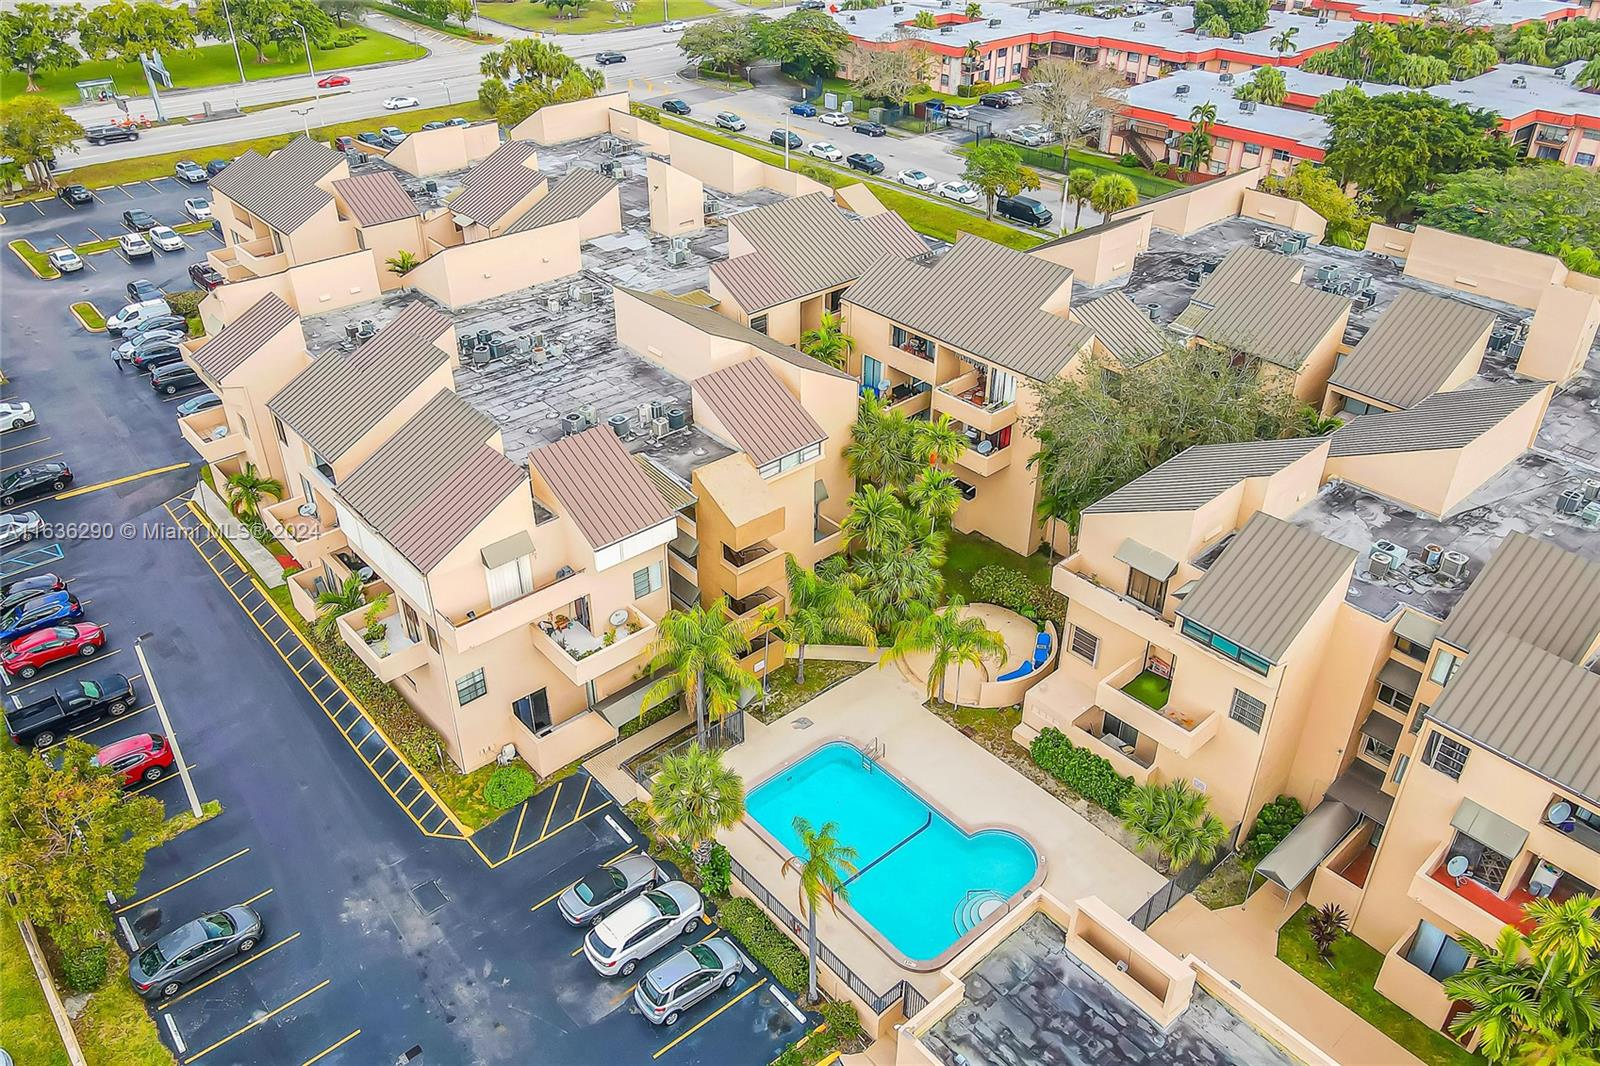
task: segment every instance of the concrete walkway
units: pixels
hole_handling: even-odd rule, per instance
[[[667,717],[654,723],[637,733],[595,754],[584,762],[584,768],[620,802],[624,803],[638,795],[638,785],[621,766],[628,760],[689,724],[691,717],[688,711],[680,709]]]
[[[197,487],[196,499],[206,515],[217,527],[222,536],[234,547],[269,589],[284,586],[283,567],[270,552],[254,538],[246,527],[234,516],[226,503],[204,483],[200,482]]]
[[[1348,1066],[1396,1066],[1421,1062],[1405,1049],[1276,958],[1277,928],[1305,902],[1303,893],[1297,894],[1286,904],[1280,892],[1270,886],[1258,889],[1244,905],[1212,912],[1190,896],[1151,926],[1149,933],[1164,946],[1180,955],[1193,954],[1204,960],[1337,1061]]]

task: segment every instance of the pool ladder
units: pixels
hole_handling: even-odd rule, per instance
[[[874,763],[884,758],[887,751],[886,744],[879,738],[874,738],[863,754],[863,769],[870,773],[874,768]]]

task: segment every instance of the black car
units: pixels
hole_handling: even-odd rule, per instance
[[[15,706],[5,712],[6,729],[13,741],[19,745],[46,748],[69,731],[106,717],[119,718],[136,705],[132,683],[124,674],[112,674],[98,679],[66,682],[47,694],[24,703],[15,697]],[[81,618],[81,608],[75,612]]]
[[[854,123],[852,127],[853,131],[870,137],[881,137],[886,135],[888,129],[882,123],[863,120]]]
[[[1038,227],[1048,226],[1052,222],[1053,214],[1038,201],[1026,196],[1001,196],[996,199],[995,210],[1003,216],[1026,225]]]
[[[668,113],[683,116],[688,116],[691,112],[691,108],[689,104],[680,99],[671,99],[664,101],[661,105],[659,109]]]
[[[1002,93],[988,93],[979,96],[979,105],[1001,109],[1006,109],[1012,106],[1012,98]]]
[[[148,347],[137,350],[128,358],[128,362],[140,371],[152,372],[157,368],[182,360],[182,352],[175,344],[168,342],[159,342]]]
[[[362,143],[382,148],[387,148],[387,143],[382,134],[372,131],[366,131],[357,135],[357,140]]]
[[[448,128],[448,123],[441,120],[433,120],[423,124],[421,130],[430,130]]]
[[[58,197],[70,204],[85,204],[93,202],[94,198],[92,192],[86,187],[80,184],[71,184],[61,188],[58,192]]]
[[[56,574],[43,574],[20,579],[0,585],[0,614],[36,597],[65,589],[65,582]]]
[[[626,57],[623,53],[612,51],[603,51],[595,55],[595,63],[598,65],[608,65],[626,62]]]
[[[139,139],[139,130],[129,127],[112,125],[86,128],[84,136],[88,143],[94,145]]]
[[[73,474],[65,463],[50,462],[24,467],[4,475],[0,480],[0,506],[9,507],[19,500],[64,490],[73,481]]]
[[[147,211],[140,209],[130,209],[123,212],[122,223],[128,229],[141,232],[149,230],[160,224],[158,220]]]
[[[847,164],[850,168],[874,175],[882,173],[885,168],[884,163],[871,153],[851,153],[846,160]]]
[[[196,372],[187,364],[181,361],[173,361],[164,365],[158,366],[153,370],[150,376],[152,388],[167,395],[172,395],[184,389],[201,384],[201,380]]]
[[[138,279],[127,283],[126,288],[130,303],[138,303],[163,298],[163,292],[156,284],[146,279]]]
[[[191,265],[188,271],[189,278],[199,287],[207,291],[211,291],[225,283],[225,278],[218,270],[205,261]]]
[[[803,144],[801,137],[791,131],[779,130],[773,130],[769,135],[769,142],[780,147],[786,147],[792,150],[801,148]]]
[[[231,161],[224,159],[214,159],[206,163],[205,168],[208,177],[213,177],[220,173],[223,169]]]

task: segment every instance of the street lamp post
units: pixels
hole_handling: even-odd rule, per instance
[[[315,105],[308,105],[303,108],[290,108],[291,112],[302,118],[303,130],[304,134],[309,138],[308,114],[315,109]]]
[[[184,786],[192,815],[197,819],[202,816],[202,809],[172,724],[169,719],[152,672],[143,648],[143,640],[153,634],[145,633],[136,638],[134,646],[138,660],[163,728],[165,737],[172,750],[173,758]]]
[[[307,55],[308,69],[314,81],[314,91],[316,99],[320,100],[320,87],[315,85],[316,74],[312,57],[312,53],[306,31],[302,23],[295,23],[299,30]]]
[[[233,48],[238,66],[241,85],[246,85],[246,79],[242,60],[232,22],[227,0],[222,0],[222,6],[231,44]]]

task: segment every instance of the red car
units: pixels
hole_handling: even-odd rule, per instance
[[[121,775],[123,787],[159,780],[168,773],[174,762],[172,750],[163,736],[156,734],[139,734],[101,748],[93,759],[95,765]]]
[[[320,88],[326,88],[341,87],[350,85],[351,81],[349,77],[337,74],[333,74],[324,77],[318,80],[317,85]]]
[[[11,677],[31,678],[43,667],[51,663],[76,656],[87,658],[95,654],[105,643],[105,635],[102,627],[93,623],[82,622],[41,629],[18,638],[7,648],[0,651],[0,667]]]

